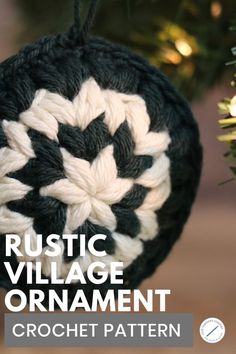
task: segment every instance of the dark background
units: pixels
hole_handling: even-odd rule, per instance
[[[231,178],[232,174],[223,156],[228,147],[217,141],[216,137],[221,133],[217,121],[219,117],[216,104],[224,97],[231,97],[236,94],[235,89],[229,87],[233,74],[233,67],[224,64],[233,59],[230,48],[236,45],[236,34],[228,29],[236,22],[236,0],[211,1],[207,0],[129,0],[101,0],[96,19],[92,32],[128,46],[135,51],[142,54],[154,65],[162,69],[190,101],[195,115],[199,123],[204,151],[204,166],[200,190],[190,218],[181,239],[167,259],[152,278],[145,281],[141,288],[170,288],[172,292],[167,304],[168,312],[177,312],[194,313],[194,348],[146,349],[149,353],[178,354],[234,354],[236,345],[235,269],[236,265],[235,255],[236,245],[236,183],[232,182],[219,186],[219,183]],[[71,24],[73,16],[73,8],[72,1],[58,0],[0,0],[0,59],[3,60],[17,51],[21,46],[49,33],[55,33],[67,30]],[[5,348],[3,342],[4,295],[4,290],[0,294],[0,354],[24,354],[53,353],[84,354],[121,353],[126,354],[143,353],[143,349],[134,348],[82,349],[25,349]],[[226,325],[226,335],[222,342],[215,344],[207,344],[199,337],[199,325],[206,317],[219,317]],[[86,12],[88,1],[84,0],[83,13]]]

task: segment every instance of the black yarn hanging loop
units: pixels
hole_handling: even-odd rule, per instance
[[[73,26],[75,30],[76,30],[79,35],[80,31],[80,0],[75,0],[74,3],[74,26]]]
[[[90,29],[93,23],[95,17],[97,5],[99,0],[91,0],[88,12],[80,34],[82,39],[85,41],[87,38],[89,34]]]
[[[98,0],[90,0],[90,4],[88,10],[87,15],[85,19],[84,23],[81,27],[81,0],[74,0],[74,23],[71,29],[69,34],[76,42],[81,43],[85,43],[89,35],[89,31],[93,22],[96,13],[97,3],[98,5]]]

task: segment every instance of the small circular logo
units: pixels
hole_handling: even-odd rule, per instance
[[[222,340],[225,334],[225,328],[224,324],[220,319],[214,318],[208,318],[201,323],[200,328],[200,334],[203,340],[209,343],[216,343]]]

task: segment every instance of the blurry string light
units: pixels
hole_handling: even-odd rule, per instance
[[[211,15],[215,18],[221,17],[220,16],[222,12],[222,6],[220,2],[218,1],[213,1],[211,4]]]
[[[176,48],[180,53],[181,54],[186,57],[189,57],[192,53],[193,52],[192,48],[188,42],[186,40],[182,39],[177,39],[175,42],[175,46]]]
[[[180,64],[182,60],[182,58],[180,54],[175,50],[168,48],[163,48],[163,61],[169,63],[176,65]]]
[[[225,99],[217,105],[221,114],[227,114],[226,118],[222,119],[219,120],[219,123],[222,129],[226,128],[235,127],[236,123],[236,95],[231,99]],[[236,140],[236,131],[231,131],[226,134],[222,135],[221,134],[218,138],[219,141],[226,142],[231,142]]]

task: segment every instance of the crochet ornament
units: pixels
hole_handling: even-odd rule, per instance
[[[0,64],[0,254],[1,259],[0,272],[1,286],[7,289],[18,288],[28,294],[30,289],[55,289],[58,294],[68,288],[71,300],[78,289],[83,289],[89,302],[96,287],[104,294],[110,288],[136,289],[144,278],[148,277],[165,258],[178,238],[189,215],[199,182],[202,157],[198,128],[187,103],[160,71],[150,65],[141,57],[120,46],[110,43],[103,39],[90,37],[88,32],[95,13],[96,1],[92,1],[84,25],[80,27],[79,1],[75,1],[75,23],[67,34],[43,38],[36,43],[23,49],[15,56]],[[24,252],[24,243],[30,243],[33,250],[39,234],[43,235],[45,251],[48,247],[44,242],[49,234],[86,234],[86,243],[94,234],[106,234],[106,239],[97,243],[97,247],[108,254],[100,260],[108,265],[112,262],[119,261],[124,263],[124,284],[114,286],[108,280],[102,285],[96,286],[89,281],[85,284],[77,283],[59,285],[37,285],[35,278],[32,285],[26,284],[26,271],[23,272],[16,286],[11,284],[3,262],[9,261],[15,271],[19,261],[41,261],[44,276],[50,279],[50,258],[43,252],[40,257],[5,257],[6,234],[16,234],[22,237],[21,251]],[[57,263],[59,275],[65,278],[73,262],[78,261],[84,273],[96,258],[87,251],[84,257],[80,256],[79,240],[74,246],[73,256],[66,255],[66,245],[62,239],[58,242],[65,251],[52,261]]]

